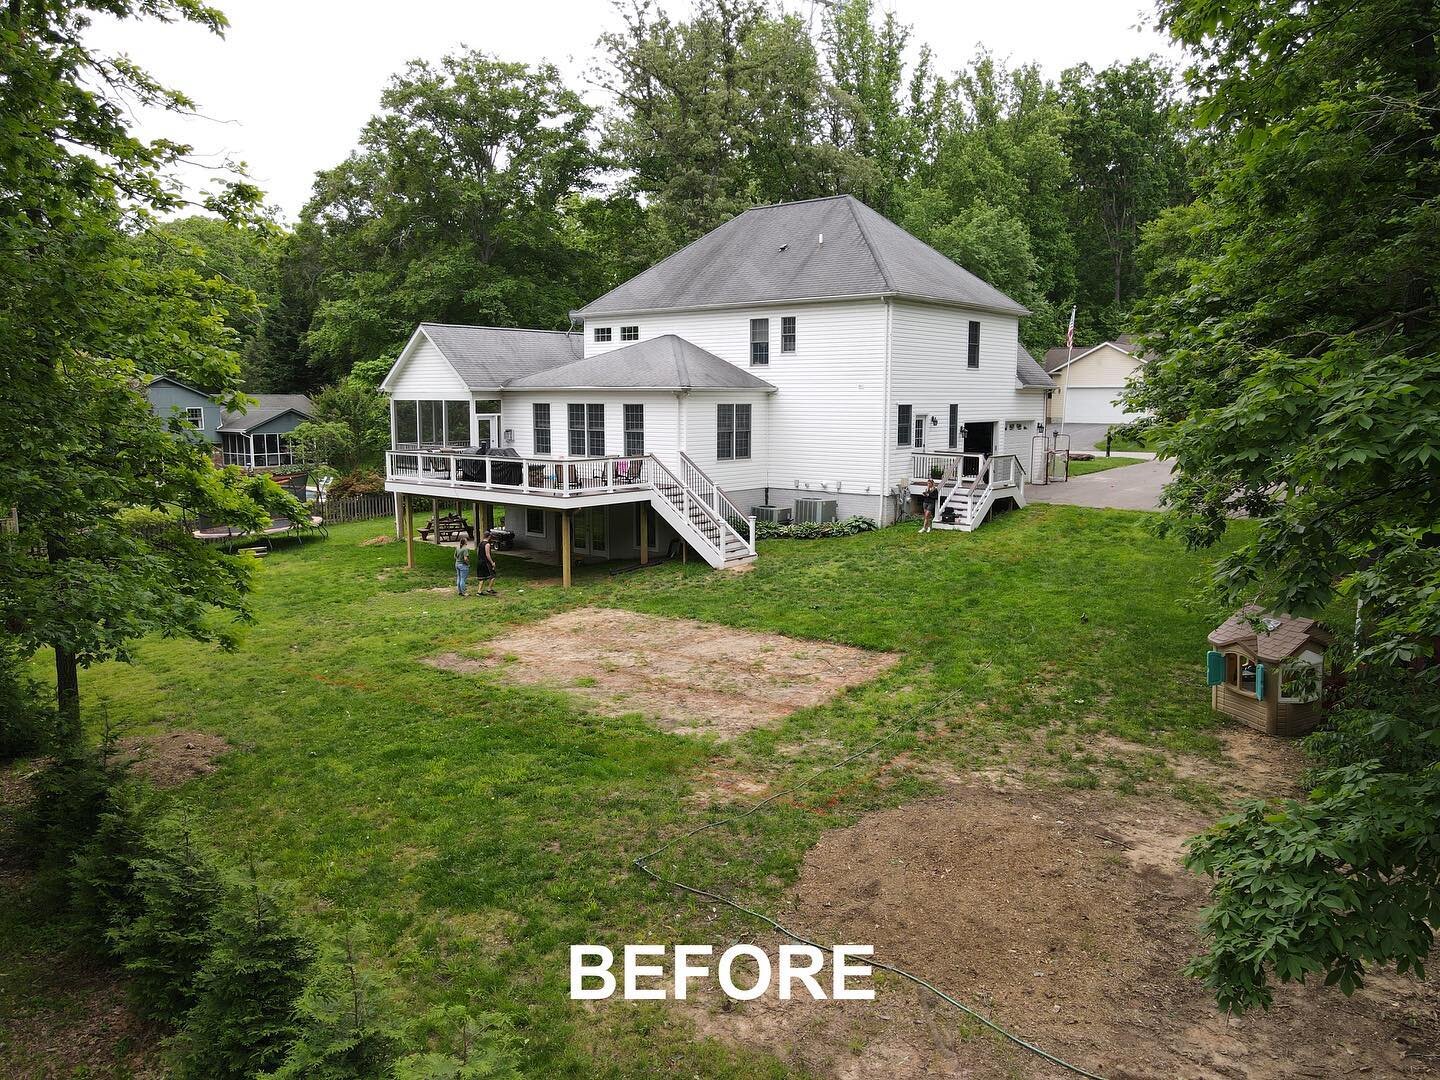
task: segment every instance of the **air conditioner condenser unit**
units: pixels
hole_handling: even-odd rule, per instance
[[[763,521],[781,525],[791,524],[792,519],[792,509],[787,507],[765,506],[753,506],[750,511],[757,521]]]
[[[836,521],[838,512],[837,500],[805,499],[796,499],[795,506],[795,518],[798,523],[810,523],[819,524]]]

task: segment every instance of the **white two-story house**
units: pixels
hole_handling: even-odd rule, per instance
[[[859,514],[889,524],[932,475],[942,487],[939,527],[975,528],[999,499],[1023,500],[1023,482],[1052,381],[1018,343],[1018,324],[1026,309],[852,197],[842,196],[750,209],[576,312],[571,333],[421,324],[381,386],[391,397],[393,435],[386,484],[406,504],[502,505],[518,545],[554,551],[568,568],[571,555],[645,559],[653,552],[692,551],[716,567],[754,557],[752,518],[815,520]]]

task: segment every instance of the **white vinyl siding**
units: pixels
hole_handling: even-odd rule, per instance
[[[676,335],[777,387],[778,392],[695,391],[685,399],[687,453],[729,491],[773,486],[772,496],[787,503],[794,492],[816,496],[836,492],[878,498],[881,493],[881,447],[894,444],[894,394],[887,399],[884,388],[886,305],[877,299],[785,304],[783,309],[761,306],[697,312],[659,313],[637,316],[641,341],[667,334]],[[751,400],[754,431],[751,462],[715,464],[715,404],[719,402]],[[751,369],[749,351],[750,318],[780,319],[793,313],[797,319],[800,362],[781,362],[775,355],[768,366]],[[654,415],[646,406],[647,450],[663,452]],[[593,357],[619,345],[597,345],[585,334],[585,355]],[[955,362],[962,331],[950,341],[951,359]],[[528,446],[517,433],[517,448]],[[952,391],[943,401],[958,400]]]
[[[939,427],[927,427],[929,450],[947,449],[952,422],[958,435],[967,423],[998,423],[995,451],[1017,453],[1028,469],[1032,430],[1023,433],[1005,430],[1008,421],[1043,420],[1045,393],[1016,390],[1016,358],[1019,321],[1014,317],[907,301],[895,302],[892,345],[892,402],[911,403],[915,413],[940,417],[945,427],[945,447],[940,447]],[[890,434],[892,483],[909,477],[911,446],[896,446],[898,417],[892,404]],[[970,322],[978,322],[978,367],[969,367]]]
[[[507,427],[514,431],[514,450],[523,455],[569,456],[569,405],[599,404],[605,406],[604,454],[609,456],[625,455],[623,415],[625,404],[643,403],[645,452],[659,455],[671,469],[678,468],[679,430],[679,411],[675,394],[668,391],[652,391],[538,390],[506,392],[501,399]],[[534,425],[536,405],[547,405],[551,421],[551,447],[548,452],[536,449]]]

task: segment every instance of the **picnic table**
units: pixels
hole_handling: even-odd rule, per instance
[[[447,515],[439,518],[437,542],[442,543],[454,542],[462,538],[468,539],[472,538],[472,528],[463,517],[456,515]],[[433,518],[420,529],[421,540],[428,541],[437,531],[437,521]]]

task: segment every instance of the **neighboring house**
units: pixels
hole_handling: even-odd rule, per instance
[[[248,395],[256,402],[244,412],[226,412],[209,394],[167,376],[161,376],[148,383],[145,390],[153,411],[164,419],[174,417],[195,430],[196,436],[217,446],[220,463],[251,469],[287,468],[296,463],[287,435],[302,422],[311,418],[309,398],[296,394],[270,394]]]
[[[1063,346],[1047,350],[1043,365],[1056,387],[1050,399],[1049,419],[1052,424],[1064,422],[1080,424],[1124,424],[1139,418],[1139,414],[1127,412],[1120,402],[1120,396],[1131,378],[1146,362],[1127,335],[1084,348],[1067,349]]]
[[[1018,344],[1018,324],[1026,309],[853,198],[843,196],[750,209],[574,313],[578,331],[554,332],[421,324],[382,384],[392,404],[392,450],[387,457],[387,488],[403,495],[503,504],[519,545],[616,559],[664,549],[678,537],[715,567],[753,557],[750,517],[813,519],[863,514],[887,524],[933,472],[942,482],[945,525],[974,528],[998,499],[1023,500],[1023,480],[1053,381]]]

